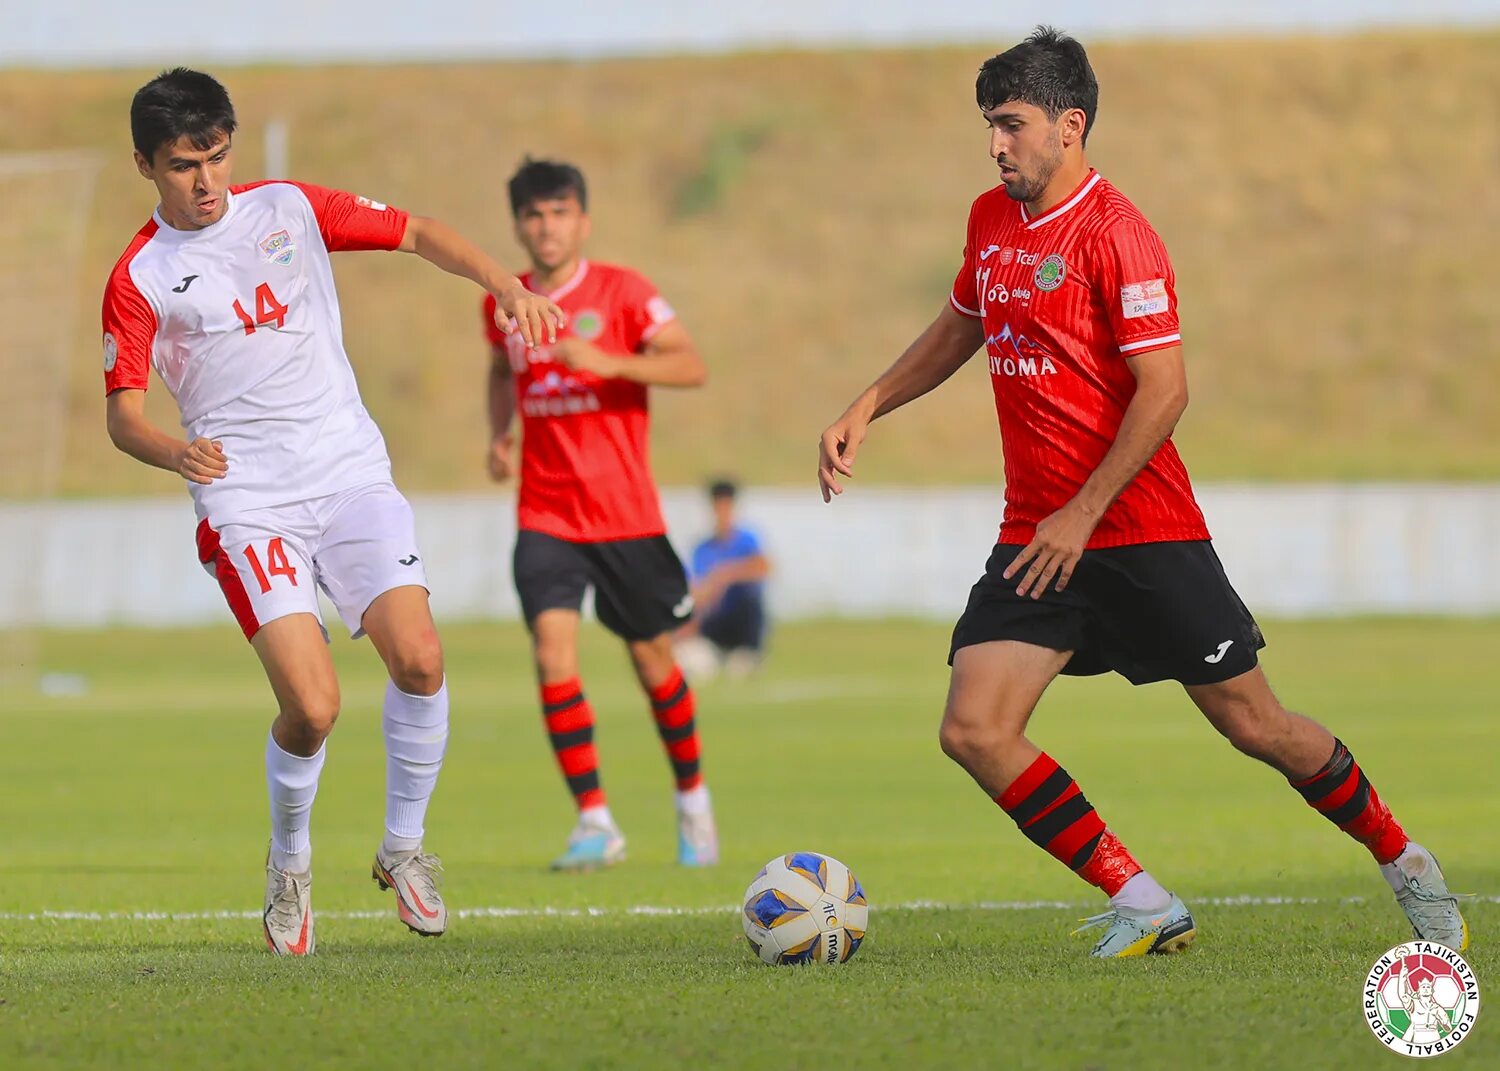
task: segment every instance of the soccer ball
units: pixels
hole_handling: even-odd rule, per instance
[[[832,965],[847,961],[857,950],[867,931],[868,904],[862,887],[848,867],[832,857],[812,852],[795,852],[769,861],[746,890],[743,912],[744,929],[752,950],[768,965],[816,962]]]

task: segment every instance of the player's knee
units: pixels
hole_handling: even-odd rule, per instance
[[[961,764],[968,753],[970,741],[964,728],[946,715],[939,728],[939,743],[944,754],[952,760]]]
[[[298,754],[312,754],[332,730],[340,712],[340,696],[336,685],[322,688],[305,689],[284,705],[281,712],[284,734],[293,746],[289,749]]]
[[[421,640],[403,645],[393,656],[390,671],[391,679],[397,688],[410,695],[426,696],[435,694],[442,686],[444,678],[444,661],[441,647],[435,632]]]
[[[652,640],[636,642],[629,645],[630,656],[639,678],[644,685],[651,688],[659,687],[668,680],[677,664],[676,655],[669,635],[663,635]]]
[[[939,730],[939,742],[944,754],[967,769],[977,760],[983,757],[990,757],[1003,752],[1010,737],[1003,722],[992,718],[977,717],[951,706],[946,712]]]

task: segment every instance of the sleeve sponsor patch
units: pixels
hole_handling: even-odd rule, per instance
[[[1122,286],[1120,292],[1123,318],[1129,319],[1169,312],[1169,299],[1164,279],[1159,278]]]
[[[356,204],[365,208],[380,212],[386,211],[388,207],[387,205],[364,196],[356,196],[354,199]]]
[[[675,312],[667,301],[658,295],[648,301],[646,307],[647,312],[653,324],[660,325],[672,320],[675,316]]]

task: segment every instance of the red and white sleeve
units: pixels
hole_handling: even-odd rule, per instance
[[[102,305],[103,365],[106,394],[122,389],[147,389],[151,356],[158,325],[156,313],[130,276],[127,256],[113,270],[105,288]]]
[[[365,250],[395,250],[404,238],[409,218],[408,213],[362,196],[305,183],[292,183],[299,188],[311,203],[324,242],[329,252]]]
[[[632,273],[622,295],[623,341],[631,353],[638,353],[646,346],[661,328],[676,319],[676,313],[671,306],[660,294],[652,283],[644,277]]]
[[[971,210],[966,230],[966,236],[962,264],[955,279],[950,295],[950,304],[961,314],[973,318],[981,318],[979,295],[977,291],[974,232],[974,223],[978,205],[977,200]]]
[[[1142,223],[1123,223],[1110,228],[1102,238],[1099,299],[1104,303],[1121,355],[1132,356],[1181,344],[1174,273],[1165,246],[1154,230]]]

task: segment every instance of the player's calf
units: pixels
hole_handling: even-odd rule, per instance
[[[1315,721],[1285,708],[1274,695],[1262,671],[1257,667],[1241,675],[1216,684],[1187,686],[1187,692],[1214,728],[1240,752],[1267,764],[1290,778],[1304,776],[1325,760],[1333,746],[1334,738],[1328,730]]]

